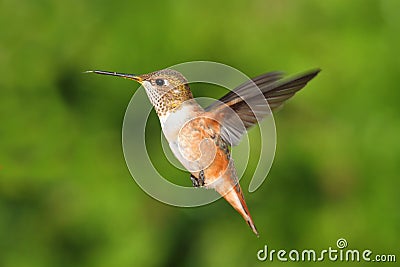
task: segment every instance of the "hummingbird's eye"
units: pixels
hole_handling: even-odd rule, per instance
[[[158,86],[163,86],[165,83],[166,82],[162,79],[156,79],[155,81]]]

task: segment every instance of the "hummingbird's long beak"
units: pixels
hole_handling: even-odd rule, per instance
[[[89,71],[85,71],[85,73],[94,73],[103,75],[107,75],[121,77],[127,79],[133,80],[138,82],[141,83],[142,83],[143,79],[139,76],[131,74],[120,73],[116,72],[105,71],[99,70],[91,70]]]

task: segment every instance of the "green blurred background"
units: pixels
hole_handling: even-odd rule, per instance
[[[400,136],[399,74],[400,66],[400,2],[395,0],[319,1],[203,1],[199,3],[187,1],[97,1],[1,0],[0,8],[0,267],[67,266],[273,266],[277,265],[306,266],[313,263],[258,262],[256,253],[266,245],[271,249],[320,249],[335,248],[337,238],[346,238],[350,249],[370,249],[376,254],[399,254],[400,218],[399,208]],[[139,73],[144,73],[192,60],[209,60],[228,64],[251,76],[276,69],[291,74],[316,67],[322,68],[323,72],[275,116],[278,141],[275,160],[266,182],[254,193],[245,192],[248,205],[261,235],[258,240],[239,216],[223,199],[200,208],[178,208],[163,204],[146,195],[132,179],[125,164],[121,144],[121,131],[124,112],[137,85],[125,80],[81,74],[87,69],[100,69]],[[157,119],[153,111],[149,125],[155,129],[148,137],[158,145],[160,136]],[[197,90],[195,95],[219,98],[223,91]],[[186,181],[189,177],[187,173],[172,170],[170,174]],[[247,188],[251,176],[242,178],[243,188]],[[336,267],[349,264],[337,261]]]

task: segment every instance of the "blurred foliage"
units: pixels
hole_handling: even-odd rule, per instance
[[[166,1],[97,1],[1,0],[0,8],[0,267],[42,266],[238,266],[279,265],[285,263],[257,261],[256,253],[266,245],[274,249],[324,249],[335,246],[337,238],[344,237],[349,243],[349,248],[370,249],[375,253],[398,253],[398,238],[400,234],[399,195],[400,151],[399,58],[400,36],[400,2],[393,0],[317,1]],[[167,206],[149,197],[134,183],[125,164],[121,146],[121,127],[125,109],[137,85],[124,80],[85,75],[81,72],[90,69],[102,69],[138,73],[145,73],[191,60],[207,60],[225,63],[253,76],[272,70],[283,70],[290,74],[317,67],[323,68],[323,72],[275,116],[278,138],[276,157],[268,178],[259,190],[251,194],[246,191],[246,199],[261,236],[257,240],[237,213],[223,199],[204,207],[187,209]],[[160,134],[156,116],[152,113],[150,125],[156,129],[147,137],[159,144]],[[197,96],[221,97],[222,91],[194,90]],[[187,173],[170,171],[184,180],[189,178]],[[245,176],[241,182],[246,190],[251,177]]]

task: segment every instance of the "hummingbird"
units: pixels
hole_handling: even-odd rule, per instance
[[[86,72],[120,77],[138,82],[144,87],[148,97],[158,116],[162,130],[174,155],[189,172],[193,186],[216,190],[243,218],[248,224],[253,232],[259,237],[259,234],[248,209],[239,181],[230,148],[238,144],[247,130],[279,107],[301,89],[320,72],[319,68],[288,79],[283,77],[282,72],[269,72],[256,77],[240,85],[204,109],[194,98],[186,78],[178,71],[171,69],[163,69],[146,74],[138,75],[99,70],[92,70]]]

